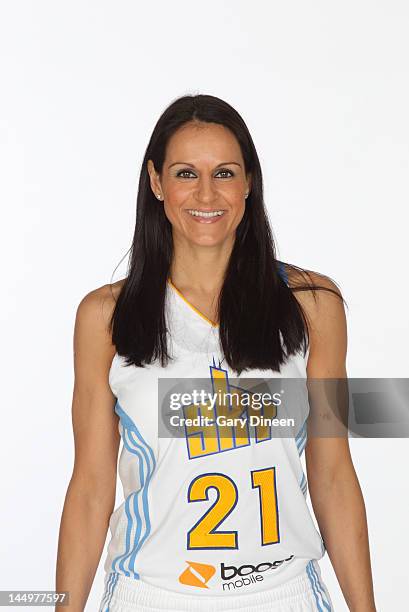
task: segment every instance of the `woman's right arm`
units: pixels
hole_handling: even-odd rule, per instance
[[[108,321],[115,304],[110,285],[106,285],[86,295],[78,306],[74,331],[74,373],[75,377],[72,407],[72,420],[74,437],[75,455],[73,470],[66,494],[60,525],[56,570],[56,592],[69,591],[69,606],[56,606],[55,610],[69,612],[83,612],[91,588],[104,546],[110,518],[115,502],[118,451],[120,440],[118,429],[118,418],[114,412],[115,398],[108,384],[108,375],[115,351],[108,329]]]

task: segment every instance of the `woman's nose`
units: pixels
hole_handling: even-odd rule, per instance
[[[214,186],[213,182],[211,178],[202,178],[198,181],[197,192],[197,199],[201,201],[206,202],[210,201],[216,197],[216,190]]]

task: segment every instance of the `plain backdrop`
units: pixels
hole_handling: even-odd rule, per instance
[[[137,187],[142,156],[155,123],[170,101],[187,93],[209,93],[225,99],[241,113],[252,134],[264,171],[265,197],[280,259],[326,274],[338,283],[348,304],[348,374],[352,377],[408,377],[408,270],[409,50],[409,5],[403,1],[208,1],[199,3],[75,0],[69,2],[19,0],[0,3],[1,98],[0,138],[2,286],[1,312],[2,348],[1,506],[0,583],[1,590],[53,590],[59,523],[74,460],[71,415],[73,380],[73,328],[77,305],[89,291],[124,276],[126,259],[115,269],[129,249],[134,228]],[[408,502],[407,439],[352,439],[350,443],[367,510],[376,601],[380,612],[403,610],[407,601]],[[327,554],[319,563],[337,612],[348,610]],[[96,611],[102,594],[105,548],[85,610]],[[123,500],[119,481],[116,507]]]

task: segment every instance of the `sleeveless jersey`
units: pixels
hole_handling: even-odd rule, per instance
[[[166,293],[166,317],[170,352],[175,358],[165,369],[156,362],[141,368],[126,365],[124,358],[115,353],[109,373],[109,384],[116,398],[115,411],[119,418],[118,427],[123,442],[118,469],[125,499],[108,520],[111,536],[104,565],[110,598],[114,592],[116,582],[121,575],[175,592],[205,597],[247,594],[280,586],[304,572],[310,561],[320,559],[325,553],[324,543],[314,523],[306,502],[307,483],[300,458],[307,440],[306,421],[309,409],[308,401],[295,402],[288,411],[296,422],[293,436],[281,437],[275,433],[275,426],[264,427],[247,437],[242,433],[229,439],[215,435],[205,440],[198,427],[191,429],[187,426],[183,437],[159,436],[158,431],[158,378],[210,379],[213,386],[232,389],[231,380],[237,380],[224,362],[219,340],[218,327],[190,304],[168,278]],[[243,372],[238,378],[293,378],[303,381],[305,389],[307,355],[300,352],[289,357],[279,372],[255,369]],[[284,408],[277,406],[276,417],[288,416]],[[283,266],[279,272],[287,283]]]

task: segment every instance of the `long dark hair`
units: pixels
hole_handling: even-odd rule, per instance
[[[168,353],[165,307],[167,284],[173,253],[172,227],[151,188],[147,166],[148,159],[152,160],[156,171],[161,175],[168,141],[173,134],[186,123],[194,121],[224,125],[235,135],[241,148],[246,174],[251,172],[251,190],[246,202],[244,215],[236,230],[235,242],[226,268],[218,303],[219,335],[225,361],[239,375],[244,370],[256,368],[278,371],[288,357],[303,348],[304,356],[309,341],[306,317],[301,306],[292,293],[296,290],[312,290],[315,298],[315,289],[334,291],[308,282],[291,289],[279,273],[274,242],[263,199],[263,184],[261,167],[254,143],[243,119],[232,106],[217,97],[202,94],[181,96],[167,107],[156,124],[145,152],[141,168],[137,198],[136,222],[126,277],[116,302],[110,323],[113,343],[119,355],[126,357],[126,364],[142,367],[158,360],[164,368],[173,357]],[[298,271],[304,277],[309,275],[306,270],[287,264],[288,268]]]

